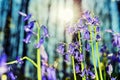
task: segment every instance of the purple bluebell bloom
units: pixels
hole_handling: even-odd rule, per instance
[[[113,68],[111,64],[110,63],[107,67],[107,72],[111,77],[112,71],[113,73]]]
[[[70,55],[69,54],[65,54],[65,58],[64,61],[66,62],[70,62]]]
[[[99,34],[96,35],[96,40],[99,41],[101,40],[101,38]]]
[[[79,54],[80,54],[79,51],[74,51],[74,58],[77,59]]]
[[[67,33],[73,35],[75,32],[75,28],[73,27],[67,27],[66,30]]]
[[[16,80],[16,76],[12,73],[14,72],[9,72],[8,75],[10,76],[11,80]]]
[[[19,64],[23,64],[24,62],[19,58],[21,57],[17,57],[17,61]]]
[[[19,12],[20,15],[24,16],[24,21],[29,20],[30,19],[32,15],[30,14],[28,14],[28,15],[22,12]]]
[[[56,80],[56,70],[51,66],[47,68],[47,74],[48,80]]]
[[[84,19],[86,19],[90,18],[90,12],[89,11],[85,11],[82,16],[83,16]]]
[[[86,69],[86,68],[81,72],[83,73],[79,75],[82,77],[86,75],[87,79],[89,75],[91,78],[91,79],[95,79],[95,75],[93,74],[94,73],[89,70],[91,69]]]
[[[30,40],[32,36],[32,33],[29,32],[27,35],[27,36],[24,40],[23,38],[23,42],[25,42],[27,44],[31,42]]]
[[[95,79],[95,74],[92,73],[94,72],[89,71],[89,75],[91,76],[91,79]]]
[[[29,28],[31,30],[32,30],[36,21],[34,20],[35,21],[31,21],[27,26],[26,24],[25,28]],[[26,30],[27,29],[25,29],[25,30]]]
[[[100,27],[97,26],[96,28],[96,32],[99,33],[100,31]]]
[[[120,34],[115,34],[113,37],[112,42],[113,46],[120,48]]]
[[[101,53],[104,53],[106,51],[107,47],[104,45],[103,44],[100,50]]]
[[[44,42],[44,38],[45,37],[41,36],[39,42],[40,43],[35,44],[35,48],[40,48],[41,46]]]
[[[76,73],[80,73],[80,67],[77,63],[75,66],[75,69]]]
[[[92,24],[96,26],[98,26],[100,22],[99,23],[99,19],[96,15],[93,19],[93,20]]]
[[[7,72],[7,70],[6,59],[7,59],[5,53],[2,53],[0,56],[0,77],[3,73]]]
[[[90,48],[90,44],[88,42],[85,46],[86,51],[88,51],[89,53]]]
[[[64,43],[60,43],[57,48],[56,50],[57,52],[62,54],[63,56],[65,52],[65,44]]]
[[[84,58],[84,55],[81,53],[80,53],[77,58],[78,63],[79,62],[82,62]]]
[[[45,37],[49,37],[50,36],[48,30],[46,26],[42,25],[41,28],[43,31],[44,38]]]
[[[89,40],[90,40],[90,33],[87,29],[84,34],[84,39]]]
[[[112,77],[111,80],[116,80],[116,78]]]
[[[73,55],[75,50],[75,46],[74,43],[71,43],[69,44],[68,53],[70,53],[70,55]]]

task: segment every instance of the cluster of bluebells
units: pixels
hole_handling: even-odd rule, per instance
[[[17,77],[14,75],[10,68],[12,66],[9,65],[8,67],[7,63],[6,65],[7,57],[6,55],[3,51],[0,56],[0,79],[1,77],[1,80],[3,75],[8,76],[5,78],[12,80],[16,80]]]
[[[39,42],[34,45],[34,47],[38,49],[39,47],[41,51],[39,52],[41,52],[41,56],[42,60],[41,59],[42,65],[41,64],[42,68],[42,72],[41,70],[42,74],[42,80],[57,80],[56,77],[56,67],[52,65],[50,65],[52,66],[48,65],[47,61],[48,63],[48,57],[43,45],[45,38],[49,38],[50,36],[48,30],[46,26],[42,25],[40,28],[40,29],[42,33],[40,37]],[[34,21],[30,21],[25,27],[24,25],[24,29],[27,34],[26,38],[23,40],[26,44],[30,43],[31,41],[30,40],[32,36],[32,35],[39,36],[40,34],[41,33],[37,33],[33,31],[34,26],[35,22],[38,23],[37,21],[33,20]],[[30,14],[26,15],[25,13],[21,12],[18,13],[23,16],[24,16],[24,21],[31,20],[29,19],[33,16]],[[17,58],[17,60],[20,64],[24,62],[19,58]]]
[[[90,53],[91,49],[91,45],[90,44],[91,40],[94,41],[101,41],[100,30],[99,24],[100,24],[99,20],[97,16],[92,16],[89,11],[85,11],[87,12],[84,12],[82,16],[77,23],[73,24],[71,28],[69,25],[66,29],[66,31],[70,34],[72,34],[72,36],[76,36],[73,34],[77,34],[78,36],[75,37],[80,38],[80,40],[72,41],[72,43],[68,44],[64,43],[60,43],[57,48],[57,52],[60,53],[65,56],[65,61],[70,61],[68,60],[69,58],[67,57],[72,56],[76,59],[74,60],[77,61],[75,64],[76,73],[79,73],[82,78],[85,74],[88,78],[88,76],[91,76],[92,80],[93,78],[94,80],[95,76],[93,72],[92,73],[90,69],[86,68],[84,68],[83,72],[80,68],[81,62],[85,61],[85,53],[82,53],[81,49],[79,48],[82,48],[82,51],[84,46],[84,50]],[[91,39],[91,35],[92,33],[95,34],[95,38],[93,35]],[[81,43],[82,41],[83,39],[85,42],[86,43]],[[80,35],[78,35],[79,33]]]
[[[87,67],[91,67],[87,64],[86,65],[88,66],[84,67],[83,72],[81,68],[81,64],[84,60],[85,62],[85,55],[87,54],[82,52],[83,50],[89,53],[91,53],[91,43],[98,42],[102,41],[101,40],[100,31],[100,22],[97,16],[92,15],[89,11],[85,11],[82,16],[77,23],[73,24],[72,26],[68,26],[66,29],[67,32],[73,36],[75,36],[72,38],[74,38],[78,37],[77,38],[75,42],[74,39],[73,39],[72,43],[69,44],[65,43],[60,43],[57,48],[57,52],[63,55],[64,57],[65,55],[65,61],[70,61],[70,58],[68,57],[72,56],[76,59],[74,60],[78,62],[75,63],[76,74],[77,72],[81,77],[86,76],[86,79],[92,78],[90,79],[95,79],[96,76],[95,76],[93,72],[92,73],[90,68]],[[107,53],[107,47],[104,45],[103,44],[100,50],[100,53],[104,53],[100,56],[103,57],[107,57],[107,64],[105,64],[107,74],[108,74],[111,79],[111,80],[115,80],[117,79],[111,76],[111,75],[113,71],[111,63],[112,64],[118,62],[120,62],[119,55],[119,51],[118,54],[112,54],[112,55]],[[113,36],[112,43],[114,48],[115,47],[120,48],[120,35],[119,33],[115,33],[115,32],[109,29],[104,32],[108,32],[112,34]],[[77,35],[77,36],[75,35],[76,33]],[[108,56],[105,56],[106,55]],[[85,66],[85,63],[84,64]]]

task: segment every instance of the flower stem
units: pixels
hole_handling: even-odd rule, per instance
[[[42,79],[41,75],[42,77],[41,70],[41,62],[40,49],[37,49],[37,57],[36,55],[37,59],[37,66],[38,64],[37,70],[37,74],[38,80],[42,80]],[[40,30],[39,23],[37,21],[38,32],[37,30],[38,33],[37,38],[37,42],[39,42],[40,36]]]
[[[75,67],[74,62],[74,56],[72,56],[72,64],[73,68],[74,80],[77,80],[76,77]]]
[[[100,76],[100,80],[103,80],[101,67],[100,60],[100,56],[98,50],[98,42],[96,42],[96,49],[97,53],[96,53],[98,57],[98,63]]]
[[[95,70],[96,80],[99,80],[97,70],[96,66],[96,62],[94,54],[94,45],[92,41],[92,31],[89,27],[90,33],[90,39],[92,51],[92,56],[94,68]]]
[[[103,80],[101,67],[100,61],[100,57],[98,47],[99,45],[97,41],[96,44],[96,53],[98,57],[97,56],[98,60],[99,72],[100,76],[100,80]],[[96,30],[96,26],[95,29],[95,37],[97,35]]]
[[[78,32],[78,37],[80,45],[80,49],[79,50],[81,54],[82,51],[81,43],[80,36],[80,32]],[[82,72],[84,69],[84,63],[82,61],[81,64]],[[85,75],[82,79],[82,80],[86,80],[85,77]]]
[[[38,66],[37,65],[33,60],[26,56],[22,57],[24,58],[20,58],[20,60],[25,60],[25,59],[29,61],[37,68]],[[13,61],[5,63],[8,65],[16,63],[18,63],[18,61],[16,60]]]

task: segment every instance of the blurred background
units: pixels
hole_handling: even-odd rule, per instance
[[[71,38],[65,31],[65,27],[67,27],[71,23],[75,22],[80,18],[82,13],[86,10],[89,10],[99,17],[101,24],[100,26],[102,31],[103,30],[108,29],[112,29],[116,32],[120,32],[120,0],[0,0],[0,53],[4,50],[7,55],[7,61],[11,61],[16,59],[17,56],[21,57],[26,56],[30,57],[31,58],[36,61],[36,54],[32,44],[25,45],[27,44],[23,43],[23,39],[25,38],[26,34],[24,31],[24,27],[27,23],[28,22],[24,22],[22,17],[18,13],[19,11],[23,12],[27,14],[31,13],[34,18],[34,19],[38,20],[39,23],[44,25],[48,27],[49,32],[51,36],[50,38],[46,39],[44,44],[46,52],[48,55],[48,62],[51,66],[59,57],[59,63],[57,71],[57,80],[65,80],[65,77],[70,77],[71,74],[72,76],[72,70],[71,65],[70,63],[66,64],[63,60],[63,57],[56,52],[56,47],[59,42],[66,42],[70,43],[71,39]],[[21,65],[16,65],[14,64],[10,66],[17,68],[16,69],[15,71],[14,71],[17,76],[21,78],[21,80],[34,80],[37,75],[36,73],[36,69],[30,62],[26,61]],[[111,37],[108,33],[107,35],[103,35],[104,41],[104,43],[108,44],[112,43],[109,41]],[[109,50],[113,50],[113,46],[108,46]]]

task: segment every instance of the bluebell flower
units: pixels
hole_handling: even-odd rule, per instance
[[[24,21],[29,20],[30,19],[32,15],[30,14],[28,14],[28,15],[22,12],[19,12],[20,15],[24,16]]]
[[[44,38],[45,37],[41,36],[39,41],[36,45],[35,43],[35,48],[40,48],[41,46],[44,42]]]
[[[69,54],[65,54],[65,58],[64,61],[66,62],[70,62],[70,55]]]
[[[91,78],[91,79],[95,79],[95,74],[92,73],[94,72],[91,72],[89,68],[87,69],[85,68],[80,75],[81,77],[86,76],[87,79],[89,75]]]
[[[78,62],[82,62],[84,59],[84,55],[81,53],[80,53],[77,58],[77,59]]]
[[[24,62],[19,58],[21,57],[17,57],[17,61],[19,64],[23,64]]]
[[[120,34],[114,34],[113,37],[112,42],[113,46],[120,48]]]
[[[116,80],[116,78],[112,77],[111,80]]]
[[[48,80],[57,80],[56,77],[56,70],[51,66],[47,68],[47,74]]]
[[[100,27],[98,25],[96,28],[96,32],[99,33],[100,31]]]
[[[27,26],[26,24],[26,27],[32,30],[36,21],[34,20],[32,22],[31,20]]]
[[[9,72],[8,75],[10,76],[11,80],[16,80],[16,76],[12,73],[14,72]]]
[[[60,43],[57,48],[56,51],[61,54],[64,55],[65,51],[65,44],[64,43]]]
[[[66,27],[66,32],[69,34],[73,35],[75,32],[75,27]]]
[[[48,30],[46,26],[42,25],[41,28],[43,31],[44,38],[45,37],[49,37],[50,36]]]
[[[68,49],[68,53],[71,55],[73,55],[75,50],[75,46],[74,43],[70,43]]]
[[[111,77],[112,71],[113,73],[113,68],[111,64],[108,64],[107,68],[107,72]]]
[[[90,33],[87,29],[84,34],[84,39],[89,40],[90,40]]]
[[[109,61],[110,59],[110,63],[120,62],[120,60],[118,56],[114,54],[110,55],[111,56],[108,55],[107,57]]]
[[[100,50],[101,53],[104,53],[105,52],[107,48],[106,45],[102,45],[102,46]]]
[[[99,19],[96,15],[93,19],[93,20],[92,24],[96,26],[98,26],[100,24]]]
[[[101,40],[101,38],[99,34],[96,35],[96,40],[99,41]]]
[[[85,50],[89,52],[90,50],[90,44],[88,43],[86,44],[85,45]]]
[[[7,59],[5,53],[2,53],[0,56],[0,77],[3,73],[7,72],[7,70],[6,59]]]
[[[91,17],[90,12],[89,11],[85,11],[82,16],[84,19],[87,19]]]
[[[77,65],[76,63],[75,68],[76,73],[80,73],[80,67],[78,63]]]
[[[32,33],[30,31],[27,35],[27,36],[24,40],[23,38],[23,42],[25,42],[27,44],[31,42],[30,40],[32,36]]]

